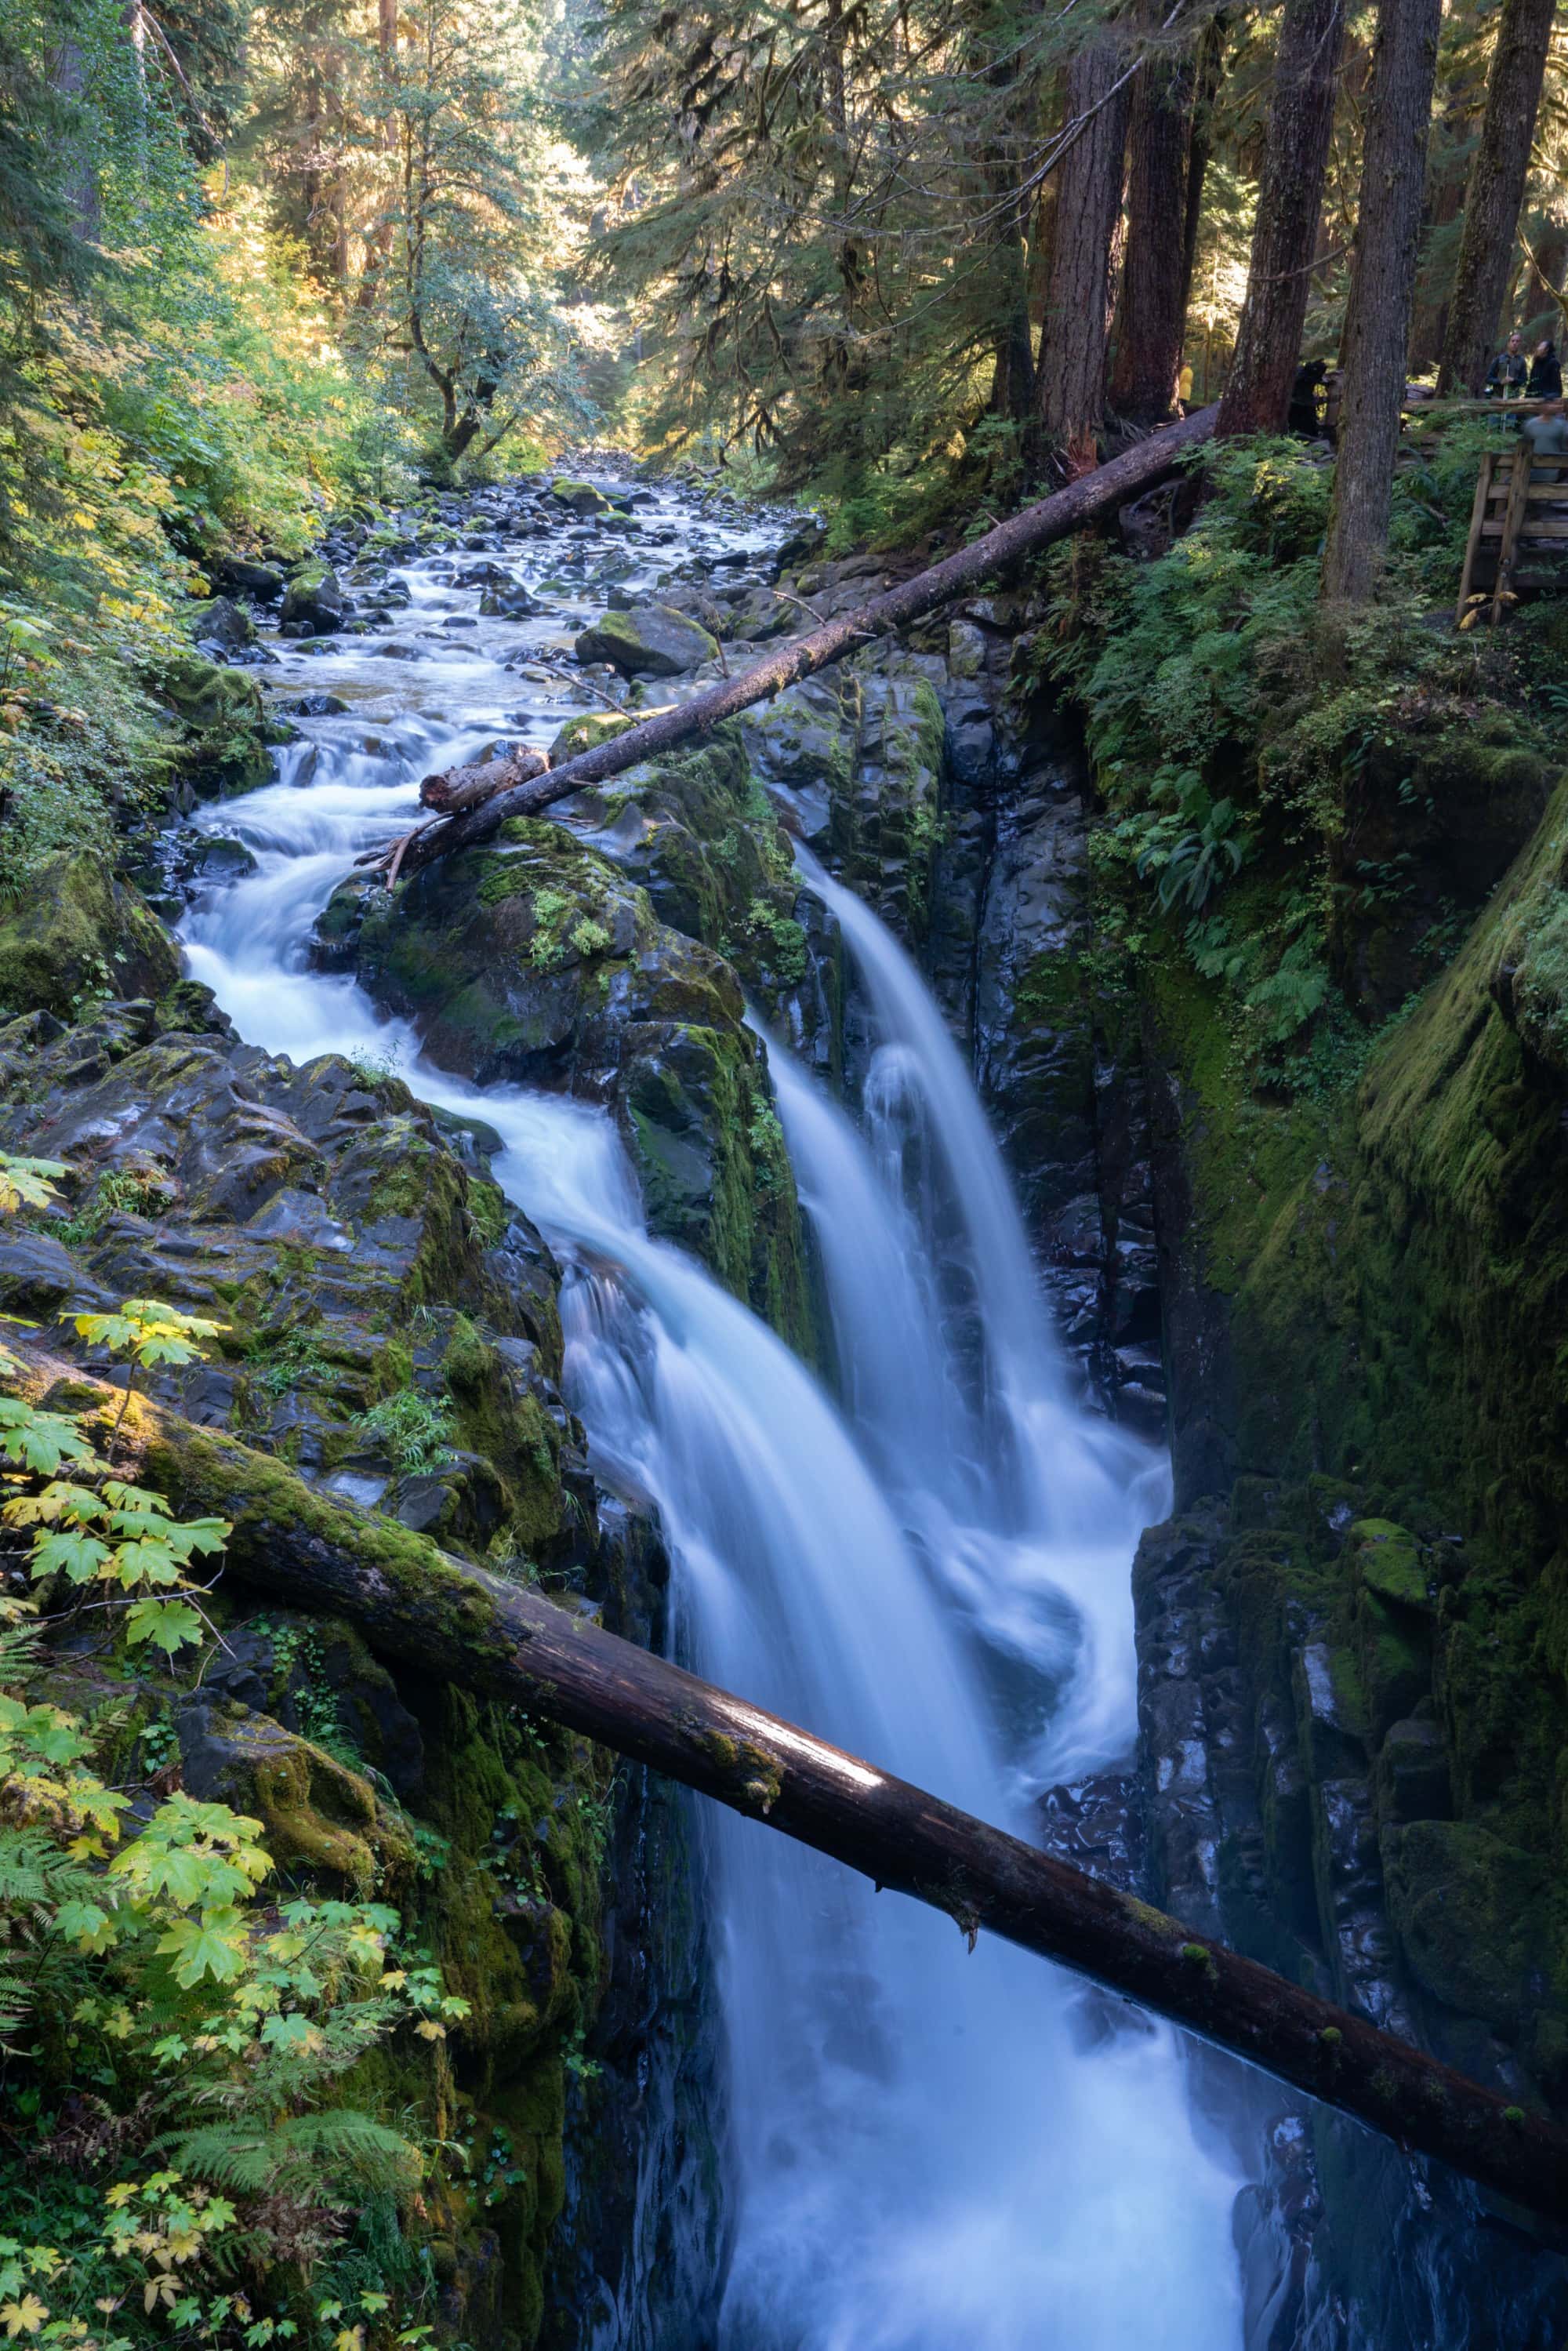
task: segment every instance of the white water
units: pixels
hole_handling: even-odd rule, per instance
[[[960,1061],[918,978],[876,922],[821,875],[811,882],[844,924],[883,1041],[868,1092],[867,1138],[779,1058],[779,1105],[823,1256],[848,1417],[773,1335],[690,1259],[646,1234],[629,1168],[605,1120],[563,1100],[463,1087],[421,1062],[408,1032],[380,1021],[353,984],[303,968],[302,935],[356,849],[407,824],[416,775],[483,740],[508,688],[493,655],[522,632],[499,624],[465,644],[461,689],[444,651],[401,668],[368,753],[362,715],[312,723],[314,758],[288,755],[279,784],[199,820],[251,845],[259,870],[203,896],[185,925],[189,960],[250,1039],[303,1059],[325,1050],[397,1054],[426,1099],[483,1116],[505,1139],[495,1174],[573,1267],[563,1297],[569,1384],[605,1476],[656,1505],[672,1555],[682,1653],[710,1677],[989,1818],[1020,1827],[1019,1792],[1044,1772],[1116,1758],[1132,1736],[1130,1553],[1139,1523],[1158,1506],[1158,1464],[1078,1412],[1066,1395],[1007,1181]],[[870,1887],[758,1824],[705,1811],[718,1977],[731,2064],[727,2142],[734,2253],[715,2333],[725,2351],[1237,2351],[1240,2308],[1228,2221],[1236,2180],[1194,2133],[1176,2037],[1093,1999],[1040,1962],[984,1940],[973,1955],[944,1917]],[[387,684],[361,643],[288,664],[300,680],[342,691]],[[474,600],[418,575],[420,616],[472,609]],[[465,726],[406,705],[463,694]]]

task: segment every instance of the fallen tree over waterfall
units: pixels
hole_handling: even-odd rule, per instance
[[[465,768],[427,781],[421,793],[426,803],[455,811],[358,861],[386,872],[389,882],[487,837],[508,819],[524,817],[670,749],[818,672],[858,643],[904,625],[970,590],[1021,558],[1095,520],[1158,483],[1184,452],[1212,437],[1218,412],[1215,405],[1160,431],[998,527],[969,546],[848,613],[841,614],[690,701],[664,711],[538,776],[521,764],[501,758],[486,768]]]
[[[393,1521],[349,1509],[314,1490],[285,1465],[134,1398],[128,1426],[141,1456],[141,1473],[183,1510],[231,1518],[228,1571],[274,1598],[350,1619],[379,1653],[412,1669],[521,1704],[810,1846],[886,1886],[945,1911],[971,1939],[987,1930],[1084,1975],[1527,2208],[1568,2221],[1568,2131],[1487,2091],[1419,2051],[1125,1894],[622,1639],[529,1588],[457,1563]],[[123,1392],[105,1390],[105,1412],[120,1412]]]

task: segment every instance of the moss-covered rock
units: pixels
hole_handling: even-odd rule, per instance
[[[1382,1846],[1390,1914],[1408,1965],[1422,1986],[1446,2005],[1516,2036],[1540,2001],[1542,1987],[1532,1980],[1543,1936],[1547,1873],[1542,1858],[1506,1843],[1478,1823],[1425,1819],[1385,1831]]]
[[[611,502],[593,484],[565,475],[555,477],[550,486],[551,496],[580,518],[604,517],[612,511]]]
[[[665,604],[608,611],[578,637],[575,650],[580,662],[608,662],[625,676],[673,677],[693,671],[717,655],[718,643],[698,622]]]
[[[345,609],[342,589],[333,568],[319,558],[309,558],[290,569],[279,613],[282,623],[303,623],[319,634],[332,633],[341,625]]]
[[[1568,1986],[1568,1913],[1555,1895],[1568,1867],[1561,1757],[1568,1750],[1568,1587],[1562,1533],[1568,1518],[1568,1410],[1559,1369],[1568,1335],[1568,1154],[1559,1025],[1568,973],[1556,970],[1557,902],[1568,872],[1568,793],[1563,789],[1446,971],[1379,1040],[1360,1080],[1281,1102],[1250,1092],[1219,991],[1163,965],[1152,980],[1164,1061],[1180,1080],[1162,1079],[1167,1206],[1186,1190],[1188,1231],[1166,1262],[1179,1477],[1185,1494],[1233,1488],[1233,1523],[1246,1493],[1268,1492],[1272,1525],[1305,1540],[1315,1561],[1309,1591],[1279,1591],[1267,1654],[1279,1663],[1322,1638],[1350,1742],[1337,1769],[1356,1778],[1380,1826],[1389,1907],[1414,1982],[1516,2042],[1526,2062],[1548,2062],[1541,2036]],[[1325,1472],[1343,1485],[1332,1544],[1317,1531],[1310,1479]],[[1326,1766],[1298,1739],[1308,1778]],[[1463,2063],[1485,2064],[1479,2046],[1460,2046]]]
[[[0,897],[0,1019],[39,1009],[71,1018],[97,997],[158,996],[174,985],[180,975],[179,953],[162,925],[130,885],[118,881],[96,852],[86,849],[58,853],[43,868],[25,897],[8,904]]]
[[[236,1704],[187,1707],[179,1723],[184,1786],[204,1801],[221,1802],[262,1822],[266,1850],[287,1883],[307,1885],[343,1900],[402,1899],[412,1877],[415,1855],[405,1825],[380,1804],[369,1779],[267,1717]]]
[[[288,731],[267,718],[255,674],[192,655],[162,658],[149,672],[155,692],[178,722],[166,752],[171,773],[198,797],[224,796],[253,789],[271,779],[272,768],[268,746],[287,738]]]
[[[727,856],[712,857],[687,826],[688,803],[676,799],[645,810],[632,789],[615,813],[595,805],[602,834],[619,826],[615,861],[560,825],[523,819],[503,826],[493,844],[434,865],[366,918],[360,941],[360,977],[385,1004],[414,1019],[440,1061],[486,1082],[505,1079],[570,1092],[612,1107],[645,1187],[652,1227],[703,1254],[721,1280],[802,1342],[810,1328],[803,1253],[792,1178],[768,1096],[763,1048],[745,1024],[743,996],[732,965],[696,938],[658,919],[648,891],[631,882],[621,860],[656,873],[666,900],[682,894],[694,928],[724,921],[725,891],[759,850],[738,831]],[[698,754],[694,798],[725,789],[713,772],[734,750]]]

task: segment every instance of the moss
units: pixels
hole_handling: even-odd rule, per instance
[[[266,1717],[221,1707],[211,1710],[200,1740],[207,1783],[223,1801],[262,1822],[265,1848],[287,1882],[302,1880],[344,1898],[400,1900],[413,1872],[413,1845],[397,1818],[382,1808],[369,1781],[306,1740],[287,1731]]]
[[[1204,1326],[1230,1368],[1228,1397],[1203,1374],[1220,1426],[1205,1474],[1239,1478],[1220,1579],[1242,1635],[1276,1661],[1303,1638],[1291,1602],[1317,1612],[1365,1770],[1388,1729],[1428,1701],[1442,1741],[1421,1782],[1435,1804],[1450,1785],[1458,1823],[1385,1821],[1385,1834],[1443,1831],[1449,1906],[1478,1936],[1473,1993],[1498,2006],[1490,1970],[1514,1980],[1522,1949],[1491,1899],[1496,1847],[1531,1858],[1556,1886],[1568,1871],[1568,1813],[1561,1758],[1568,1749],[1568,1395],[1562,1371],[1568,1311],[1568,1148],[1561,1113],[1568,971],[1559,906],[1568,873],[1568,791],[1559,791],[1534,837],[1441,977],[1375,1041],[1361,1074],[1286,1102],[1253,1093],[1221,989],[1163,963],[1149,979],[1160,1033],[1186,1089],[1180,1143],[1196,1209],[1187,1260],[1211,1299]],[[1568,1907],[1554,1896],[1528,1903],[1521,1928],[1542,1978],[1568,1980]],[[1458,1999],[1466,1980],[1444,1949],[1409,1864],[1403,1868],[1411,1940]],[[1333,1543],[1323,1541],[1314,1472],[1347,1491]],[[1280,1541],[1240,1537],[1239,1520],[1267,1490]],[[1375,1782],[1385,1805],[1396,1800],[1393,1767]]]
[[[557,767],[613,738],[641,722],[634,716],[607,712],[592,712],[572,717],[558,733],[549,747],[549,756],[551,768]]]
[[[1426,1821],[1385,1830],[1382,1848],[1390,1917],[1415,1978],[1439,2001],[1513,2035],[1541,1999],[1532,1963],[1542,1938],[1548,1873],[1541,1858],[1505,1842],[1477,1823]]]
[[[181,976],[178,952],[160,924],[129,884],[117,882],[101,858],[90,849],[78,849],[49,859],[29,883],[26,897],[8,904],[0,898],[0,1019],[39,1008],[70,1019],[96,997],[161,997]]]
[[[272,779],[269,745],[287,738],[288,730],[268,723],[257,683],[251,674],[191,655],[162,658],[152,673],[155,690],[180,723],[180,733],[171,747],[171,756],[179,777],[203,796],[229,795],[254,789]]]
[[[1354,1567],[1364,1586],[1385,1602],[1427,1615],[1434,1604],[1420,1544],[1407,1531],[1387,1520],[1368,1519],[1352,1523],[1347,1538]]]

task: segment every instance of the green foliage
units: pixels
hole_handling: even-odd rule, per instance
[[[1351,1050],[1352,1022],[1331,977],[1330,954],[1347,796],[1369,761],[1395,758],[1400,746],[1476,726],[1480,706],[1495,703],[1519,732],[1517,658],[1505,647],[1434,630],[1423,600],[1453,592],[1472,489],[1478,434],[1467,428],[1421,444],[1396,480],[1391,601],[1360,615],[1328,644],[1316,632],[1318,574],[1331,477],[1322,455],[1299,443],[1261,439],[1227,444],[1201,456],[1207,498],[1193,526],[1156,559],[1136,560],[1082,546],[1061,547],[1046,560],[1053,618],[1032,642],[1030,677],[1066,686],[1081,706],[1104,812],[1090,844],[1105,940],[1134,961],[1168,946],[1228,998],[1238,1050],[1258,1081],[1311,1091],[1358,1067],[1365,1046]],[[1357,869],[1360,892],[1404,893],[1405,874]]]
[[[217,2341],[232,2323],[252,2347],[300,2334],[297,2318],[267,2314],[231,2284],[238,2265],[263,2278],[281,2261],[329,2265],[344,2208],[378,2194],[408,2204],[431,2160],[402,2131],[344,2101],[341,2084],[373,2047],[399,2032],[436,2043],[468,2011],[428,1962],[394,1958],[399,1916],[383,1905],[295,1899],[277,1908],[259,1897],[271,1869],[256,1821],[180,1792],[164,1798],[116,1851],[130,1799],[96,1774],[90,1729],[66,1709],[17,1692],[38,1659],[12,1636],[0,1646],[0,2039],[14,2115],[59,2158],[77,2129],[89,2134],[76,2158],[97,2175],[26,2215],[27,2237],[0,2237],[0,2321],[9,2335],[126,2351],[170,2324],[181,2338]],[[306,2341],[412,2344],[423,2338],[394,2293],[361,2274],[340,2301],[318,2301]]]
[[[68,1171],[62,1163],[0,1152],[0,1215],[7,1215],[23,1207],[43,1207],[54,1196],[55,1182]]]
[[[360,1433],[387,1457],[400,1474],[408,1475],[441,1467],[451,1459],[455,1429],[449,1406],[406,1388],[381,1400],[358,1417],[355,1426]]]

